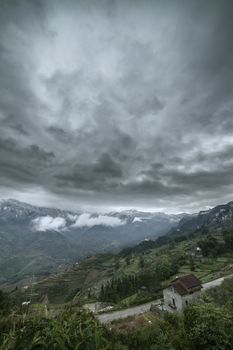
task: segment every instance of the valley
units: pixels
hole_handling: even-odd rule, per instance
[[[169,215],[161,213],[151,213],[132,211],[118,212],[114,212],[103,215],[97,214],[88,214],[78,211],[74,212],[50,208],[37,207],[14,200],[2,200],[0,203],[0,285],[18,282],[23,279],[30,279],[33,275],[42,277],[54,272],[60,267],[64,268],[68,265],[81,260],[88,256],[98,253],[112,252],[116,252],[129,245],[133,246],[145,238],[155,238],[166,233],[172,227],[176,226],[183,215]]]
[[[22,342],[20,332],[29,328],[21,328],[25,321],[30,323],[33,330],[40,328],[41,322],[45,322],[41,329],[51,334],[61,327],[60,342],[64,342],[64,321],[67,326],[71,322],[67,331],[70,337],[74,336],[71,329],[85,319],[86,324],[99,332],[101,341],[106,338],[110,349],[124,350],[141,349],[143,343],[146,349],[150,349],[152,338],[158,344],[162,343],[166,350],[170,350],[169,344],[173,344],[174,349],[180,349],[186,337],[186,349],[192,349],[191,344],[195,341],[198,348],[200,344],[200,338],[194,336],[191,330],[187,328],[189,312],[196,312],[199,318],[203,317],[202,326],[212,327],[207,315],[213,316],[218,324],[220,313],[225,313],[227,320],[222,323],[221,327],[225,328],[231,313],[230,303],[233,295],[232,277],[233,272],[232,202],[226,205],[217,207],[207,212],[183,217],[171,228],[164,234],[150,238],[146,237],[135,244],[131,244],[115,251],[100,253],[78,259],[63,261],[59,266],[55,265],[53,271],[45,269],[47,276],[33,274],[28,270],[27,279],[21,279],[3,284],[4,295],[9,296],[11,321],[6,318],[6,325],[2,319],[3,327],[12,327],[12,319],[18,330],[15,334],[17,341]],[[179,277],[194,274],[202,282],[203,290],[200,300],[186,308],[182,314],[172,312],[164,306],[163,295],[163,290]],[[39,235],[52,235],[52,240],[57,234],[62,236],[67,234],[55,231],[35,232]],[[2,339],[3,345],[12,342],[4,330]],[[176,323],[182,331],[182,336],[176,329]],[[96,335],[93,335],[92,342],[97,341]],[[76,248],[74,244],[70,244],[71,250]],[[52,247],[48,245],[47,255]],[[221,300],[221,295],[225,295],[225,299]],[[44,339],[42,333],[38,339]],[[223,341],[228,343],[228,336]],[[30,341],[29,334],[26,340]]]

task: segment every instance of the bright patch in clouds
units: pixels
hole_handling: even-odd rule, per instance
[[[134,223],[137,222],[142,222],[143,220],[139,217],[135,217],[132,222]]]
[[[91,217],[91,215],[89,214],[81,214],[76,221],[72,226],[73,227],[85,227],[83,226],[91,227],[99,225],[108,226],[113,227],[123,225],[125,222],[119,219],[119,218],[102,215],[100,215],[96,217]]]
[[[50,230],[59,231],[65,228],[66,224],[66,220],[64,218],[60,217],[58,217],[54,218],[50,216],[45,216],[43,217],[39,217],[32,220],[32,223],[35,230],[40,231],[46,231]]]
[[[70,221],[74,222],[78,217],[78,215],[76,215],[68,214],[67,216]]]

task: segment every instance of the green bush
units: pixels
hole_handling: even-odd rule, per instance
[[[105,336],[106,331],[104,327],[100,325],[98,321],[94,319],[91,315],[85,312],[71,313],[69,310],[62,313],[55,319],[45,318],[27,318],[23,325],[22,322],[14,324],[15,330],[13,328],[3,336],[1,350],[98,350],[125,349],[120,347],[120,344],[116,345],[111,343]]]
[[[233,315],[228,312],[225,308],[221,308],[211,303],[207,304],[203,303],[198,303],[200,304],[193,305],[184,310],[184,322],[185,330],[192,344],[192,348],[195,350],[232,350],[233,338]]]

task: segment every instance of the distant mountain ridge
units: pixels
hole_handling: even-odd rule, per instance
[[[34,217],[37,215],[46,216],[46,215],[66,217],[68,213],[73,214],[73,212],[68,210],[63,210],[55,208],[43,207],[38,206],[34,206],[30,204],[13,199],[1,199],[0,202],[0,217],[6,219],[16,217],[20,217],[24,215],[26,215]],[[80,212],[75,212],[78,213]]]
[[[170,215],[163,213],[149,213],[132,210],[102,214],[91,214],[83,212],[41,207],[35,206],[12,199],[7,200],[0,200],[0,284],[5,282],[10,279],[15,280],[30,276],[32,273],[44,275],[54,270],[58,266],[82,259],[86,256],[102,252],[116,251],[124,247],[136,244],[146,238],[155,238],[166,233],[170,229],[178,224],[183,215]]]
[[[173,233],[184,234],[195,232],[197,230],[202,230],[209,231],[217,229],[227,230],[229,229],[233,229],[233,201],[226,204],[219,205],[211,209],[205,211],[201,211],[197,214],[187,215],[182,218],[176,228],[172,230]]]
[[[10,281],[15,281],[33,275],[46,275],[55,270],[60,265],[66,265],[97,253],[116,252],[124,248],[136,246],[144,241],[139,247],[147,245],[160,236],[169,235],[181,236],[197,231],[209,231],[219,229],[233,229],[233,202],[217,206],[207,211],[201,211],[196,214],[185,214],[171,215],[164,213],[152,213],[133,210],[127,210],[120,212],[110,212],[106,214],[88,213],[83,212],[33,206],[29,204],[10,199],[11,200],[0,200],[0,284]]]

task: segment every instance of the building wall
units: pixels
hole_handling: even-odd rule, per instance
[[[182,297],[182,307],[185,308],[188,304],[192,304],[193,303],[199,298],[201,294],[201,290],[196,292],[195,293],[186,295]]]
[[[163,290],[164,304],[169,307],[175,303],[176,308],[172,308],[171,306],[171,310],[175,310],[180,311],[183,309],[183,303],[182,298],[179,294],[175,292],[173,288],[168,288]]]
[[[173,288],[168,288],[163,290],[164,303],[167,308],[168,306],[171,310],[178,311],[182,311],[187,305],[192,303],[200,296],[201,292],[202,291],[198,291],[192,294],[184,295],[186,296],[181,296],[177,293],[175,291]],[[176,308],[171,308],[173,307],[169,306],[174,304],[175,301],[175,304]]]

